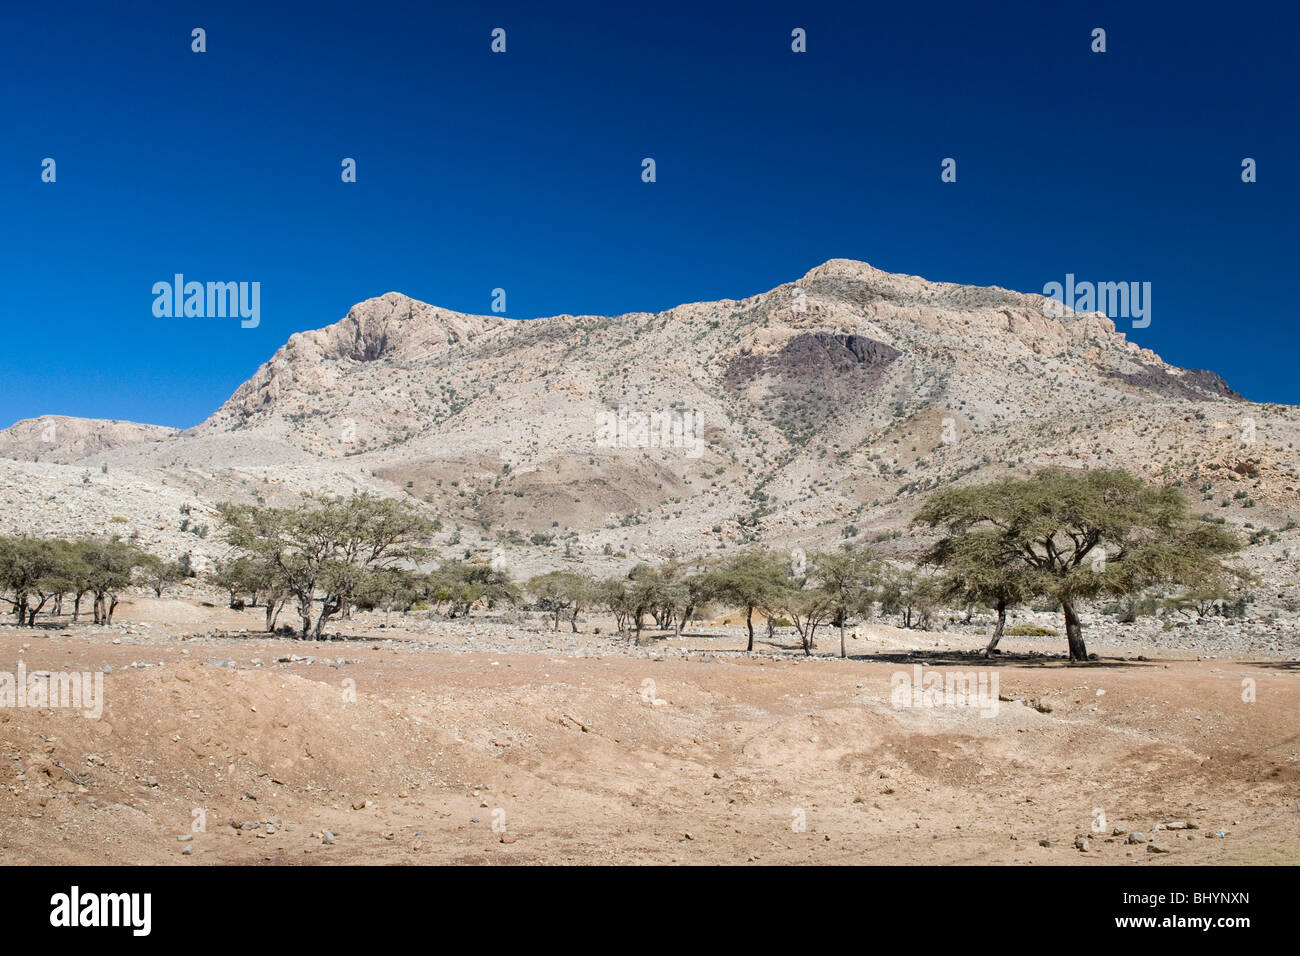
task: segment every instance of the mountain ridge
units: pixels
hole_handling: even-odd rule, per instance
[[[94,449],[66,465],[191,494],[198,514],[221,500],[289,500],[301,490],[366,490],[406,497],[440,517],[466,547],[511,547],[538,564],[556,546],[573,555],[706,553],[757,541],[783,547],[868,542],[908,550],[910,516],[930,490],[1055,464],[1083,468],[1120,464],[1149,480],[1182,483],[1209,509],[1231,488],[1227,512],[1236,520],[1280,518],[1298,504],[1294,448],[1300,440],[1300,408],[1246,402],[1212,372],[1178,368],[1128,339],[1101,313],[1049,315],[1044,296],[891,274],[853,260],[833,259],[758,295],[615,316],[566,315],[526,320],[454,312],[391,291],[356,304],[337,322],[294,334],[206,420],[183,432]],[[145,530],[172,538],[169,515],[149,515]],[[645,427],[656,421],[692,429],[677,436]]]

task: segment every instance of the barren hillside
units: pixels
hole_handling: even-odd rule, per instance
[[[63,490],[62,524],[100,532],[111,515],[87,500],[80,484],[128,489],[120,516],[176,551],[194,543],[175,530],[177,495],[206,510],[222,499],[279,499],[302,490],[367,488],[420,500],[443,517],[447,547],[505,547],[522,570],[568,560],[598,563],[722,551],[756,539],[782,548],[866,540],[904,557],[916,548],[907,522],[926,493],[949,482],[974,481],[1049,464],[1123,467],[1183,486],[1197,507],[1251,532],[1277,532],[1287,548],[1295,532],[1282,530],[1300,513],[1297,408],[1246,402],[1213,372],[1177,368],[1131,342],[1101,313],[1046,316],[1043,296],[887,274],[859,261],[831,260],[791,283],[745,300],[687,304],[655,315],[561,316],[524,321],[451,312],[392,293],[360,303],[332,326],[296,334],[204,423],[186,432],[60,419],[66,440],[55,458],[33,440],[30,422],[0,432],[0,450],[14,458],[70,462],[41,480]],[[50,505],[30,493],[31,465],[4,462],[0,474],[10,528],[40,528]]]

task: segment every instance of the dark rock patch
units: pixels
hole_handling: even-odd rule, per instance
[[[1220,398],[1242,400],[1242,396],[1230,388],[1220,376],[1209,370],[1189,370],[1182,376],[1171,375],[1153,366],[1144,366],[1142,371],[1130,373],[1107,371],[1108,376],[1120,380],[1133,387],[1169,398],[1198,401]]]
[[[733,393],[755,385],[767,393],[764,406],[770,410],[770,419],[795,445],[805,441],[828,422],[858,406],[883,378],[889,365],[902,354],[890,345],[863,336],[826,333],[803,333],[793,338],[774,354],[763,357],[743,353],[731,362],[723,376],[724,388]]]

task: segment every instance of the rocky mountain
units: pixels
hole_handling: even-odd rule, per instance
[[[116,420],[88,419],[57,415],[48,415],[20,421],[0,432],[0,458],[67,463],[79,460],[95,454],[128,445],[161,441],[179,434],[179,429]]]
[[[391,293],[360,303],[334,325],[296,334],[204,423],[184,433],[86,450],[72,468],[110,467],[106,479],[164,484],[206,507],[224,498],[279,500],[307,488],[364,488],[411,497],[443,518],[447,548],[504,548],[524,567],[554,566],[561,559],[596,563],[722,552],[757,539],[781,548],[867,541],[905,556],[918,546],[907,523],[926,493],[949,482],[981,480],[1050,464],[1090,467],[1117,465],[1183,486],[1198,507],[1252,531],[1300,519],[1300,480],[1296,457],[1300,409],[1246,402],[1213,372],[1177,368],[1132,342],[1100,313],[1052,316],[1042,295],[951,284],[883,272],[861,262],[833,259],[792,282],[756,296],[613,317],[564,315],[527,321],[455,313]],[[0,433],[0,449],[26,450],[14,428]],[[174,525],[171,515],[143,516],[149,529]]]

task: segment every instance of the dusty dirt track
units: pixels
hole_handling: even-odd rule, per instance
[[[2,863],[281,864],[517,863],[1276,864],[1300,862],[1300,664],[1281,662],[1107,659],[1086,667],[1014,656],[993,664],[1003,699],[994,717],[958,708],[893,708],[890,678],[924,659],[938,672],[981,666],[949,655],[807,661],[665,654],[665,659],[435,652],[378,640],[308,643],[260,638],[203,646],[164,629],[114,645],[113,635],[9,629],[0,632],[0,669],[96,670],[108,666],[103,717],[94,721],[64,710],[0,709],[0,855]],[[1168,853],[1111,834],[1116,827],[1141,833]],[[1255,681],[1255,703],[1242,701],[1244,678]],[[1195,824],[1196,829],[1156,830],[1170,822]],[[318,660],[277,663],[292,654]],[[192,832],[197,811],[206,828]]]

